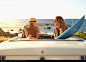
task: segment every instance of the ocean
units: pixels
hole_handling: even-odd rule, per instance
[[[4,19],[0,19],[0,26],[6,33],[8,31],[12,33],[17,33],[20,28],[23,29],[23,28],[26,24],[27,26],[28,24],[29,19],[6,19],[8,20]],[[47,27],[51,27],[51,29],[45,29],[43,28],[47,26],[39,26],[38,26],[40,30],[40,33],[46,33],[52,35],[53,33],[53,28],[57,26],[49,26]],[[39,23],[50,24],[54,22],[54,19],[37,19],[38,24]],[[80,19],[65,19],[66,24],[68,25],[72,25],[78,21]],[[81,28],[76,32],[81,31],[86,33],[86,19],[85,19],[81,27]],[[13,30],[15,31],[10,31]]]

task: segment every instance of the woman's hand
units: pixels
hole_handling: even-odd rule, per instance
[[[54,27],[53,32],[58,34],[58,32],[56,28],[55,29]]]
[[[59,37],[58,36],[58,32],[56,28],[53,29],[54,37],[55,38]]]

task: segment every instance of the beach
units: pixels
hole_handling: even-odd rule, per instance
[[[12,38],[8,37],[10,38],[4,37],[0,37],[0,43],[4,41],[6,41]]]
[[[13,37],[18,36],[18,33],[15,33],[11,34],[10,32],[6,32],[1,29],[3,28],[0,28],[0,43],[7,40],[11,39]]]

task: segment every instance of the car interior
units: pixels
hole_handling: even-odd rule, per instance
[[[39,34],[39,38],[37,39],[54,39],[54,35],[50,35],[44,34]],[[29,26],[27,25],[25,26],[24,27],[22,37],[22,38],[26,38],[24,28],[25,30],[25,27]],[[47,27],[49,26],[45,27],[43,28],[45,29],[51,29],[51,27]],[[68,25],[67,25],[68,28],[72,26]]]

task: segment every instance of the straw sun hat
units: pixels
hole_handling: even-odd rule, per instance
[[[36,18],[30,18],[28,22],[31,23],[32,23],[36,22]]]

